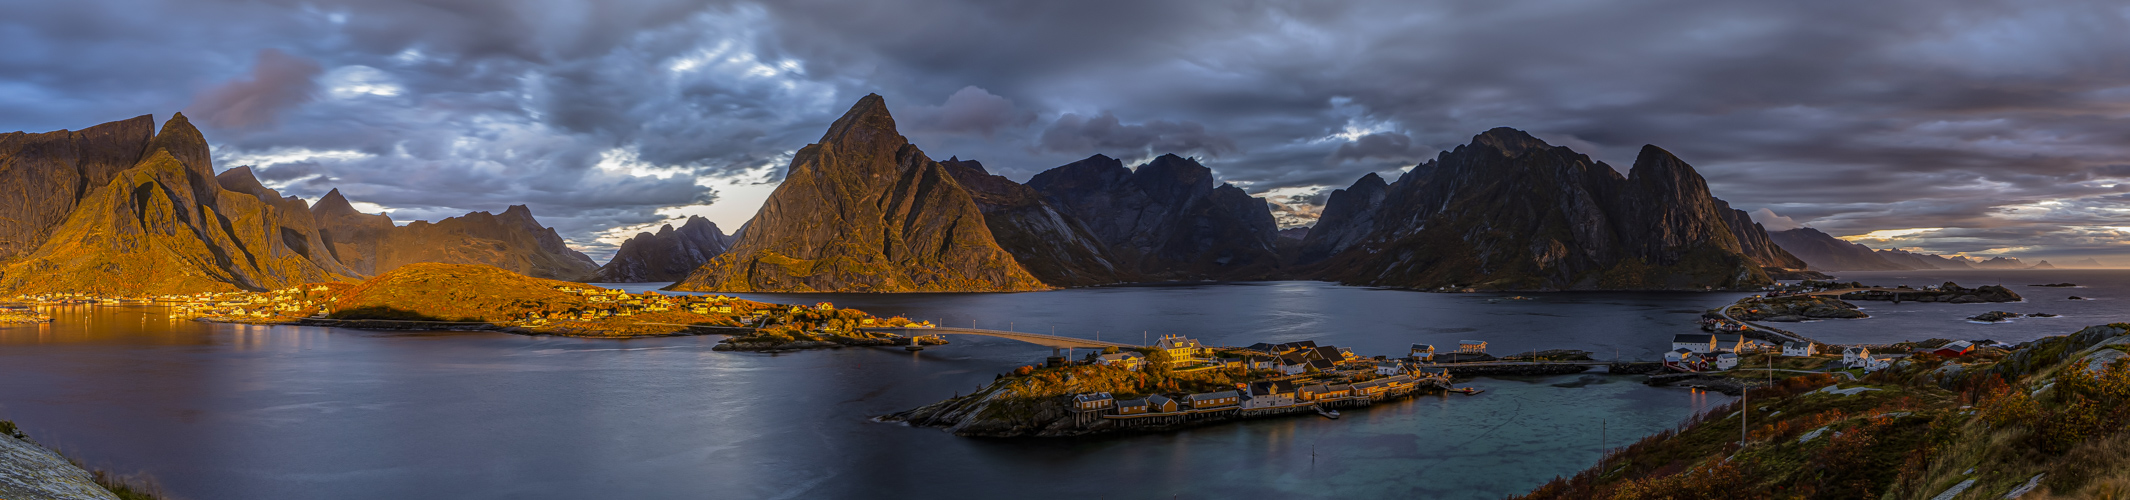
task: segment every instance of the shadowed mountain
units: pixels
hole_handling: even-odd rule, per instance
[[[1812,228],[1799,228],[1769,233],[1770,238],[1779,245],[1805,261],[1811,269],[1821,271],[1858,271],[1911,270],[1916,268],[1890,260],[1864,245],[1842,240]]]
[[[35,242],[34,250],[19,254],[0,270],[0,289],[12,293],[81,292],[127,296],[278,288],[294,284],[345,279],[343,266],[315,249],[322,244],[299,200],[288,200],[258,185],[246,169],[230,175],[225,182],[242,190],[228,190],[212,172],[208,144],[180,113],[176,115],[146,144],[146,154],[128,168],[111,173],[103,183],[85,191],[62,222],[48,228],[28,227],[9,235],[18,249]],[[77,152],[74,161],[54,161],[52,155],[21,162],[10,156],[6,164],[39,166],[50,171],[22,176],[34,179],[64,178],[69,167],[78,186],[93,182],[137,143],[130,138],[140,119],[91,128],[112,133],[109,141],[76,141],[76,146],[103,144],[110,151]],[[66,194],[63,189],[38,202],[29,221],[37,221]]]
[[[1753,287],[1771,282],[1761,267],[1787,263],[1773,248],[1749,254],[1739,235],[1759,230],[1732,226],[1735,211],[1709,194],[1704,180],[1686,163],[1656,146],[1645,146],[1627,176],[1568,148],[1551,146],[1519,130],[1498,127],[1401,175],[1398,181],[1381,187],[1367,177],[1333,196],[1337,204],[1327,203],[1325,217],[1302,244],[1301,262],[1314,264],[1303,272],[1351,284],[1423,288],[1458,287],[1528,290],[1599,289],[1684,289]]]
[[[978,161],[951,159],[940,163],[971,194],[995,240],[1032,274],[1045,283],[1054,286],[1080,286],[1135,281],[1133,273],[1118,268],[1106,247],[1077,219],[1063,214],[1046,202],[1036,190],[1001,176],[990,174]]]
[[[1883,249],[1874,251],[1877,255],[1894,264],[1909,267],[1913,269],[1974,269],[1972,262],[1964,258],[1948,257],[1923,253],[1917,253],[1894,249]]]
[[[663,225],[657,233],[641,232],[624,242],[609,262],[599,268],[592,281],[609,283],[630,282],[667,282],[682,280],[691,272],[727,250],[727,236],[712,222],[699,216],[690,216],[678,230],[669,224]]]
[[[972,195],[946,170],[899,134],[882,98],[872,94],[861,99],[815,143],[796,151],[786,177],[746,226],[738,244],[670,288],[684,291],[871,292],[1019,291],[1047,289],[996,242]]]
[[[1276,244],[1276,224],[1265,201],[1227,183],[1216,184],[1211,170],[1194,161],[1169,153],[1135,169],[1126,169],[1121,162],[1100,154],[1037,174],[1027,183],[1052,206],[1083,223],[1107,249],[1121,269],[1152,279],[1208,279],[1239,280],[1271,278],[1279,271]]]

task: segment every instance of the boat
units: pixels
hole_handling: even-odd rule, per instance
[[[1335,410],[1327,410],[1321,407],[1314,407],[1315,411],[1321,415],[1331,419],[1338,419],[1341,415]]]
[[[1447,392],[1455,392],[1470,395],[1476,395],[1485,392],[1484,390],[1471,387],[1465,387],[1463,388],[1452,389]]]

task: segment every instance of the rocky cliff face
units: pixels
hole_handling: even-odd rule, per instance
[[[1376,174],[1369,172],[1348,188],[1333,191],[1327,199],[1326,204],[1316,224],[1306,234],[1296,256],[1296,264],[1309,264],[1321,261],[1359,243],[1374,231],[1376,223],[1375,218],[1388,194],[1389,184]]]
[[[11,293],[84,292],[126,296],[277,288],[295,284],[343,279],[338,263],[311,249],[320,242],[305,224],[292,222],[308,214],[291,213],[281,198],[262,187],[250,193],[226,190],[213,174],[205,139],[179,113],[146,143],[148,154],[81,197],[65,220],[49,230],[49,237],[0,269],[0,289]],[[232,176],[231,182],[242,187],[249,173]],[[132,141],[115,141],[114,148],[131,147]],[[120,155],[112,154],[99,161],[114,161]]]
[[[1802,270],[1807,268],[1808,264],[1773,242],[1762,225],[1752,220],[1748,212],[1731,208],[1729,204],[1719,199],[1717,203],[1719,212],[1725,215],[1727,224],[1740,244],[1742,253],[1754,260],[1756,264],[1765,268],[1778,268],[1788,270]]]
[[[746,227],[736,247],[710,262],[670,289],[694,291],[866,292],[1022,291],[1047,288],[998,245],[970,193],[944,168],[898,134],[882,98],[869,94],[835,122],[821,140],[797,151],[785,179]]]
[[[1627,177],[1568,148],[1554,147],[1515,129],[1498,128],[1417,167],[1386,187],[1381,201],[1363,202],[1373,197],[1349,195],[1340,208],[1344,220],[1372,219],[1368,224],[1341,223],[1345,226],[1313,230],[1306,247],[1327,257],[1309,271],[1344,283],[1425,288],[1454,287],[1530,290],[1589,289],[1686,289],[1748,287],[1770,282],[1754,258],[1747,256],[1725,206],[1709,194],[1704,180],[1689,165],[1659,147],[1645,146]],[[1375,188],[1365,179],[1347,192],[1369,194]]]
[[[350,268],[354,275],[367,276],[379,274],[391,269],[378,269],[379,248],[396,227],[389,216],[381,214],[367,214],[357,211],[338,190],[330,190],[310,211],[326,243],[327,252]]]
[[[599,266],[587,256],[570,248],[554,230],[540,225],[525,205],[513,205],[499,215],[481,211],[432,223],[417,221],[388,231],[384,240],[377,245],[377,273],[383,273],[411,263],[479,264],[493,266],[538,278],[577,281],[590,280]]]
[[[1136,274],[1119,268],[1105,246],[1077,219],[1062,213],[1043,199],[1035,189],[987,172],[979,162],[951,159],[940,163],[972,196],[995,240],[1032,274],[1045,283],[1054,286],[1081,286],[1136,281]]]
[[[1276,245],[1276,224],[1266,203],[1228,184],[1215,185],[1211,171],[1197,162],[1171,154],[1162,156],[1134,170],[1125,168],[1120,161],[1099,155],[1040,173],[1027,184],[1061,211],[1083,222],[1125,270],[1153,279],[1261,279],[1273,276],[1279,269]]]
[[[668,223],[655,233],[639,233],[623,243],[609,262],[599,268],[593,280],[597,282],[615,283],[628,282],[664,282],[681,280],[694,270],[727,250],[726,235],[712,222],[701,217],[692,216],[677,230]]]
[[[1889,261],[1866,246],[1839,239],[1812,228],[1799,228],[1769,233],[1771,240],[1806,262],[1811,269],[1822,271],[1856,271],[1911,270],[1916,268]]]
[[[410,262],[433,261],[488,264],[547,277],[585,279],[596,266],[581,254],[567,248],[553,231],[539,226],[522,207],[498,217],[480,213],[411,229],[394,226],[389,217],[357,213],[336,189],[311,208],[301,198],[285,197],[261,184],[246,166],[214,174],[206,139],[179,113],[158,132],[148,116],[72,131],[0,134],[0,218],[0,290],[13,293],[84,292],[119,295],[262,289],[370,275]]]
[[[37,134],[14,132],[0,135],[0,262],[34,250],[70,215],[83,197],[109,183],[119,172],[133,167],[141,161],[156,130],[152,116],[143,115],[132,119],[98,125],[79,131],[64,130]]]

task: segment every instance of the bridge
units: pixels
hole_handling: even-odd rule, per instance
[[[939,327],[929,328],[880,327],[878,328],[862,328],[866,331],[897,334],[907,336],[936,335],[970,335],[996,337],[1027,342],[1054,348],[1104,348],[1108,347],[1129,348],[1138,348],[1138,345],[1044,334],[969,328]]]

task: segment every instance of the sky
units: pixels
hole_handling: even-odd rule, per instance
[[[270,187],[312,200],[337,187],[360,207],[405,222],[524,205],[599,261],[627,236],[688,215],[704,215],[730,233],[760,206],[796,150],[813,141],[860,96],[881,93],[904,134],[932,157],[974,159],[1015,180],[1098,153],[1136,163],[1166,152],[1198,157],[1224,180],[1274,202],[1283,225],[1307,225],[1326,195],[1370,172],[1392,175],[1497,125],[1515,127],[1625,170],[1644,143],[1664,147],[1697,167],[1716,194],[1774,229],[1807,226],[1872,245],[1946,254],[2130,262],[2130,4],[2108,1],[2008,0],[1709,2],[1611,0],[1025,1],[983,0],[796,0],[767,3],[661,0],[0,0],[0,131],[76,129],[145,114],[187,113],[213,143],[218,170],[250,164]]]

